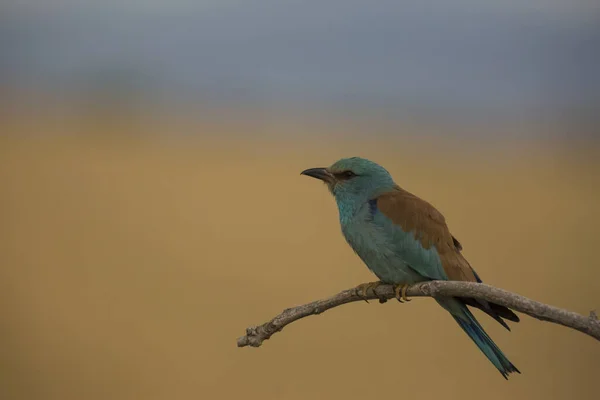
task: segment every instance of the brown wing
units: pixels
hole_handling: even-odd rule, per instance
[[[462,246],[458,240],[451,235],[442,214],[429,203],[398,187],[393,191],[379,197],[377,203],[378,209],[406,232],[413,232],[416,239],[421,241],[421,245],[427,249],[434,245],[439,255],[444,269],[450,280],[478,282],[477,278],[473,270],[465,258],[461,255]],[[511,330],[502,318],[519,323],[519,317],[506,307],[486,301],[460,297],[467,305],[481,309],[509,330]]]
[[[444,270],[450,280],[467,281],[476,282],[477,280],[469,264],[460,252],[462,246],[451,234],[446,224],[444,216],[429,203],[403,189],[397,188],[378,197],[377,202],[378,209],[406,232],[412,232],[416,240],[420,240],[422,247],[428,249],[433,245],[439,254]]]

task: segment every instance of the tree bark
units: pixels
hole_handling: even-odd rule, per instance
[[[535,301],[514,293],[480,283],[452,281],[429,281],[416,284],[409,287],[406,292],[409,297],[467,297],[489,301],[528,315],[537,319],[562,325],[582,332],[600,341],[600,321],[593,310],[588,317],[573,312]],[[364,298],[359,294],[358,287],[345,290],[331,297],[288,309],[262,325],[247,328],[246,335],[238,338],[237,343],[238,347],[259,347],[266,340],[292,322],[311,315],[317,315],[329,309],[351,302],[375,299],[384,302],[395,297],[394,288],[390,285],[381,285],[374,290],[369,288]]]

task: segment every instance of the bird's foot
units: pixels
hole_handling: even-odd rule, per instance
[[[404,284],[400,284],[394,285],[394,290],[396,299],[401,303],[405,301],[410,302],[408,301],[412,301],[405,295],[407,290],[410,285],[405,283]]]
[[[368,303],[367,296],[367,292],[369,289],[373,290],[376,295],[375,290],[378,286],[382,285],[382,281],[376,281],[374,282],[370,282],[361,284],[356,287],[356,293]],[[379,298],[380,302],[382,302],[382,298]]]

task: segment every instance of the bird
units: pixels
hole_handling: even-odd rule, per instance
[[[461,243],[451,234],[444,217],[434,206],[399,186],[385,168],[374,162],[360,157],[341,158],[329,167],[309,168],[300,174],[323,181],[335,199],[339,213],[339,220],[343,236],[354,251],[379,280],[359,285],[359,294],[366,296],[367,291],[383,284],[393,285],[396,297],[401,302],[410,300],[406,295],[406,289],[412,284],[430,280],[483,282],[463,255]],[[463,297],[435,297],[436,302],[448,312],[502,375],[506,380],[511,373],[520,373],[488,335],[467,306],[480,309],[510,331],[504,319],[519,323],[519,317],[508,308],[491,302]]]

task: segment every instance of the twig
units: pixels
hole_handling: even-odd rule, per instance
[[[479,283],[452,281],[429,281],[410,286],[407,291],[407,295],[411,297],[468,297],[485,300],[507,307],[537,319],[562,325],[582,332],[600,341],[600,321],[593,310],[588,317],[529,299],[520,295],[487,285]],[[366,300],[358,294],[357,288],[353,288],[341,292],[331,297],[288,309],[262,325],[247,328],[245,336],[238,338],[237,342],[238,348],[247,346],[258,347],[266,340],[292,322],[311,315],[317,315],[327,310],[347,303]],[[381,285],[374,290],[368,289],[366,299],[379,299],[383,302],[396,296],[391,285]]]

